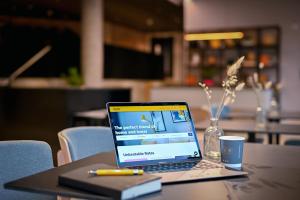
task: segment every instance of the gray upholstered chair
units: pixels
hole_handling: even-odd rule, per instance
[[[286,145],[299,146],[300,146],[300,140],[287,140],[284,144]]]
[[[81,127],[77,127],[65,129],[58,133],[59,140],[61,149],[58,153],[58,165],[64,164],[90,156],[98,153],[111,151],[114,150],[114,146],[113,141],[111,129],[109,127],[97,126],[85,126]]]
[[[8,182],[27,176],[49,169],[53,167],[52,151],[50,147],[47,143],[40,141],[22,140],[17,141],[0,141],[0,199],[16,200],[19,199],[25,200],[46,199],[55,199],[57,197],[27,192],[20,192],[20,191],[4,189],[3,185]]]

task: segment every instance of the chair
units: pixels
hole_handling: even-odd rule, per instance
[[[15,190],[4,189],[3,184],[27,176],[49,169],[53,167],[53,162],[51,148],[47,143],[41,141],[21,140],[18,141],[0,141],[0,198],[12,200],[17,199],[27,200],[46,199],[56,199],[56,197],[26,192],[15,191]]]
[[[58,165],[66,164],[98,153],[111,151],[114,150],[114,146],[113,141],[111,129],[109,127],[97,126],[84,126],[80,127],[76,127],[65,129],[58,133],[59,142],[60,142],[61,149],[58,153]]]
[[[299,146],[300,146],[300,140],[289,140],[284,143],[286,145]]]
[[[300,146],[300,136],[298,135],[288,135],[284,134],[286,135],[280,135],[280,143],[281,145],[285,145]],[[300,125],[300,120],[298,119],[285,119],[280,121],[281,124],[296,125]]]

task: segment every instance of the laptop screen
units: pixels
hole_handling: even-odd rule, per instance
[[[110,123],[113,133],[118,165],[122,167],[131,166],[139,166],[149,164],[156,164],[160,162],[181,162],[181,161],[197,159],[201,158],[201,154],[196,134],[187,103],[181,102],[175,102],[173,103],[108,103],[107,107],[109,115]]]

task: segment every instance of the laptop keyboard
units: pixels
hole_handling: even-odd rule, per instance
[[[165,172],[184,171],[200,169],[207,169],[218,168],[222,168],[224,167],[220,164],[202,160],[203,161],[193,162],[188,162],[174,163],[170,163],[155,165],[149,165],[141,167],[139,167],[145,171],[145,172],[150,173],[161,173]]]

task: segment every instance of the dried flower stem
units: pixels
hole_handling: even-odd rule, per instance
[[[260,95],[258,94],[260,94],[258,90],[256,89],[254,89],[254,91],[256,98],[258,106],[259,107],[261,107]]]
[[[206,94],[206,96],[205,94],[208,103],[209,109],[209,110],[212,117],[212,108],[211,110],[212,106],[211,101],[210,102],[211,98],[211,95],[212,91],[210,90],[209,89],[206,85],[206,84],[200,82],[197,84],[202,87]]]
[[[258,74],[256,73],[253,74],[253,75],[248,78],[248,81],[251,86],[252,87],[255,94],[258,106],[259,107],[263,106],[262,105],[261,101],[261,97],[260,95],[263,90],[267,90],[271,88],[272,84],[272,82],[270,81],[266,82],[268,83],[263,84],[259,82]]]
[[[209,99],[208,100],[209,109],[211,116],[213,115],[212,111],[211,107],[212,109],[212,105]]]
[[[233,103],[235,99],[236,95],[235,96],[235,91],[239,91],[243,89],[244,85],[244,83],[239,83],[238,85],[238,81],[237,74],[244,57],[240,57],[234,64],[229,67],[228,68],[227,73],[227,77],[225,81],[223,81],[222,86],[224,90],[224,92],[221,100],[218,106],[217,111],[215,116],[213,116],[211,102],[211,91],[205,84],[200,82],[199,85],[202,87],[206,94],[206,96],[210,110],[211,118],[215,118],[218,120],[225,105],[226,104]]]
[[[224,91],[220,104],[218,106],[217,112],[215,118],[218,119],[219,119],[219,118],[224,107],[225,96],[226,97],[227,96],[226,91]]]

